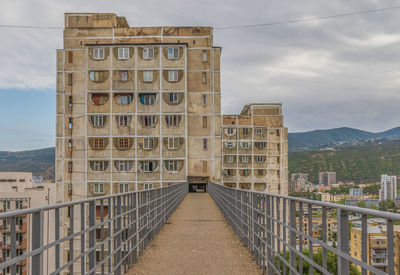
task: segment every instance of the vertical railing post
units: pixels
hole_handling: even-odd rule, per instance
[[[16,256],[16,219],[17,218],[13,217],[8,221],[10,221],[10,225],[11,245],[11,259],[15,258]],[[16,266],[14,263],[11,267],[11,274],[16,274]]]
[[[120,275],[121,273],[121,231],[120,233],[121,227],[121,217],[116,217],[121,215],[121,196],[117,196],[119,197],[116,197],[117,202],[116,209],[116,214],[114,218],[116,218],[116,222],[115,225],[116,225],[114,233],[114,254],[115,252],[114,259],[114,265],[116,265],[115,273],[116,275]]]
[[[70,206],[69,207],[70,214],[69,219],[69,230],[68,235],[72,235],[74,232],[74,205],[72,205]],[[73,260],[74,258],[74,238],[70,238],[72,239],[69,239],[69,262]],[[72,263],[69,267],[69,274],[73,274],[74,272],[74,264]]]
[[[80,207],[81,210],[80,215],[81,230],[82,232],[85,228],[85,204],[81,202]],[[85,250],[85,234],[81,234],[81,253],[83,254]],[[85,261],[85,257],[81,257],[81,274],[85,274],[85,265],[86,265]]]
[[[394,251],[394,235],[393,222],[391,219],[387,219],[387,242],[388,246],[387,248],[388,266],[388,270],[387,270],[389,275],[394,275],[395,273]]]
[[[36,212],[32,214],[32,250],[34,250],[43,246],[43,210],[38,211],[40,212]],[[43,253],[41,252],[31,257],[33,258],[32,259],[32,274],[38,275],[42,275],[43,273]]]
[[[96,218],[96,208],[95,201],[90,201],[89,204],[89,227],[90,229],[88,233],[89,237],[89,240],[88,249],[93,249],[95,246],[96,231],[92,228],[95,226]],[[89,252],[89,270],[93,269],[95,267],[96,263],[95,251],[93,250]],[[95,274],[95,272],[93,272],[89,274]]]
[[[267,266],[268,274],[273,274],[273,270],[271,265],[273,264],[272,255],[271,233],[271,208],[270,195],[267,195],[266,198],[266,232],[267,236],[266,240],[267,244]]]
[[[362,216],[361,233],[361,258],[362,262],[367,263],[368,257],[368,219],[367,215],[363,214]],[[362,275],[367,275],[367,270],[364,268],[362,268]]]
[[[289,198],[290,218],[289,224],[290,232],[290,263],[291,267],[293,270],[291,270],[290,274],[294,274],[296,273],[292,271],[296,269],[296,255],[293,249],[296,249],[296,234],[294,230],[296,229],[296,203],[294,200],[290,199]]]
[[[54,225],[55,231],[55,241],[58,241],[60,236],[60,231],[59,220],[60,222],[59,215],[59,208],[56,208],[55,211],[55,221]],[[58,269],[60,266],[60,245],[58,244],[56,244],[55,249],[55,269]],[[59,273],[54,274],[57,275],[59,275]]]
[[[337,212],[338,220],[338,236],[339,244],[338,242],[339,247],[338,247],[340,251],[345,253],[348,254],[349,252],[349,227],[348,214],[345,210],[338,209],[338,214]],[[343,258],[338,255],[338,274],[344,275],[348,275],[349,273],[349,261]]]

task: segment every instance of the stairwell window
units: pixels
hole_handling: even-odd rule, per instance
[[[126,193],[130,191],[129,184],[130,183],[120,183],[119,186],[119,193]]]
[[[244,163],[248,163],[249,161],[249,157],[247,156],[241,156],[241,162]]]
[[[153,71],[143,71],[143,81],[146,82],[152,82],[153,80]]]
[[[280,134],[280,130],[278,128],[276,131],[276,134],[279,138]]]
[[[146,48],[143,48],[143,59],[150,60],[150,59],[154,59],[154,48],[150,47]]]
[[[102,171],[103,171],[107,170],[108,166],[108,161],[90,161],[89,163],[92,170],[97,172]]]
[[[165,168],[168,170],[166,171],[173,172],[177,172],[178,170],[178,161],[174,160],[167,160],[169,161],[165,161]]]
[[[205,51],[202,52],[203,62],[207,62],[207,51],[203,50]]]
[[[69,118],[68,127],[69,130],[72,130],[72,118]]]
[[[178,80],[178,71],[176,70],[172,70],[168,71],[168,81],[173,82],[177,82]]]
[[[117,171],[122,172],[129,172],[133,167],[133,161],[115,161],[114,163],[114,167],[115,167]]]
[[[202,99],[203,103],[202,104],[203,106],[207,106],[207,96],[205,93],[203,96],[202,94]]]
[[[171,150],[175,150],[179,149],[179,138],[168,138],[168,149]]]
[[[208,146],[207,141],[207,139],[203,139],[203,150],[207,150]]]
[[[206,84],[207,83],[207,79],[206,72],[203,72],[202,75],[202,84]]]
[[[178,59],[179,57],[179,48],[173,47],[175,48],[168,48],[168,59]]]
[[[203,128],[207,128],[207,118],[205,115],[202,120],[202,126]]]
[[[142,105],[152,105],[156,103],[157,101],[157,94],[153,93],[141,93],[143,94],[139,94],[139,100]]]
[[[140,161],[139,164],[139,168],[144,172],[155,172],[158,166],[158,162],[156,161]]]
[[[143,138],[143,149],[146,150],[153,150],[154,148],[154,138]]]
[[[67,85],[72,86],[73,80],[73,74],[72,73],[68,73],[68,76]]]
[[[96,183],[94,184],[93,193],[96,194],[104,194],[105,192],[104,183]]]
[[[68,140],[68,152],[72,152],[72,140],[70,140],[72,139]]]
[[[105,59],[104,58],[104,48],[94,48],[93,51],[93,58],[97,60]]]
[[[69,108],[72,108],[73,105],[72,96],[69,96],[68,105]]]
[[[68,173],[71,174],[73,170],[72,167],[73,169],[73,164],[70,160],[68,163]]]
[[[175,127],[179,126],[181,120],[181,116],[179,115],[167,115],[166,117],[165,115],[165,120],[168,127]]]
[[[93,127],[104,127],[106,123],[107,119],[107,116],[103,115],[91,115],[90,117],[90,121]]]
[[[118,59],[123,60],[129,59],[129,48],[118,48]]]
[[[177,93],[170,93],[169,95],[169,99],[170,103],[175,103],[179,102],[179,94]]]
[[[132,116],[130,115],[116,115],[116,121],[118,126],[129,126],[131,122]]]

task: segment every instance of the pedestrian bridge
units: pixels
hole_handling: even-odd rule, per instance
[[[393,223],[400,221],[400,215],[391,213],[298,198],[229,188],[209,182],[207,189],[208,193],[188,193],[188,184],[179,184],[157,189],[132,192],[9,212],[0,213],[2,234],[8,234],[11,241],[1,245],[3,252],[0,267],[4,274],[183,274],[374,274],[399,274],[399,265],[395,264]],[[384,261],[370,265],[367,237],[368,217],[378,217],[386,220],[386,251],[380,256]],[[349,216],[357,216],[361,218],[361,246],[359,254],[350,253],[350,227]],[[17,221],[22,216],[30,221],[30,244],[24,247],[19,240],[20,229]],[[332,242],[332,236],[328,234],[332,229],[327,227],[328,217],[337,217],[336,236]],[[316,216],[321,220],[321,231],[317,237],[314,233]],[[54,238],[44,238],[45,226],[53,232]],[[53,222],[45,224],[45,214],[51,217]]]

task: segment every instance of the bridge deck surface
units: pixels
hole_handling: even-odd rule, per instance
[[[222,214],[210,196],[206,193],[189,193],[182,202],[159,233],[146,249],[137,262],[127,274],[224,274],[261,274],[261,271],[246,249],[231,228],[226,222]]]

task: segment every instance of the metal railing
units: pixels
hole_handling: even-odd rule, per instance
[[[221,210],[226,219],[243,243],[252,254],[257,263],[269,274],[339,274],[343,275],[360,273],[356,269],[360,270],[363,275],[372,274],[395,274],[394,249],[394,238],[393,223],[400,220],[400,214],[330,203],[311,200],[295,197],[271,194],[231,188],[210,182],[207,190]],[[387,265],[379,269],[368,263],[367,230],[369,216],[386,219]],[[350,234],[351,222],[348,215],[361,214],[361,256],[350,252]],[[334,242],[337,246],[328,242],[327,225],[328,214],[330,219],[335,216],[337,220],[337,236]],[[319,237],[313,236],[313,219],[315,222],[316,216],[312,211],[316,208],[320,208],[321,230]],[[337,265],[327,260],[337,256]],[[303,228],[304,220],[307,228]]]
[[[5,260],[0,263],[0,271],[6,270],[13,274],[17,274],[17,268],[20,272],[23,263],[30,274],[38,275],[45,274],[93,274],[97,273],[118,275],[126,272],[161,228],[186,195],[188,188],[186,182],[156,189],[137,191],[56,204],[47,206],[7,212],[0,214],[0,225],[5,218],[10,224],[10,251]],[[23,216],[31,222],[31,242],[22,255],[17,256],[16,235],[16,219]],[[44,241],[45,219],[45,214],[52,217],[49,227],[54,236],[53,240]],[[47,264],[45,267],[43,256],[47,252],[49,256]]]

